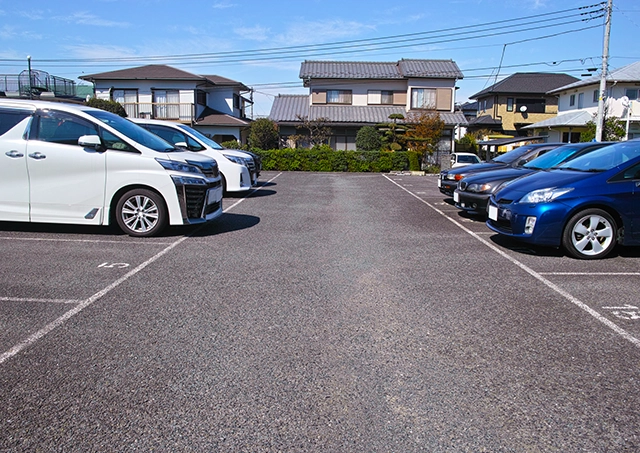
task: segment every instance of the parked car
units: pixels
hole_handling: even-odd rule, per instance
[[[605,257],[612,251],[617,243],[624,245],[640,245],[640,140],[632,140],[608,146],[569,161],[554,169],[534,173],[507,183],[490,197],[487,226],[497,233],[519,239],[524,242],[545,246],[562,246],[571,256],[582,259],[592,259]]]
[[[473,164],[477,164],[483,162],[477,155],[470,153],[459,152],[455,152],[451,154],[451,168],[456,168]]]
[[[501,184],[537,171],[548,169],[590,152],[611,144],[611,142],[588,142],[563,145],[551,150],[521,166],[505,168],[471,174],[458,182],[458,186],[454,192],[453,199],[459,209],[475,214],[486,216],[489,197]]]
[[[241,192],[249,190],[252,186],[257,184],[258,176],[257,166],[252,156],[245,152],[225,149],[213,140],[207,137],[198,131],[186,125],[169,121],[135,118],[131,118],[132,121],[176,146],[214,158],[218,163],[222,176],[223,192]]]
[[[133,236],[155,236],[167,225],[196,224],[213,220],[222,214],[222,186],[217,161],[205,156],[179,150],[157,136],[121,117],[105,111],[73,104],[0,99],[0,147],[3,151],[0,167],[0,220],[4,221],[99,225],[117,224],[123,231]]]
[[[469,174],[483,171],[487,171],[502,168],[520,166],[554,148],[563,144],[561,143],[544,143],[542,144],[536,144],[524,145],[494,158],[487,162],[473,164],[458,168],[454,168],[447,170],[441,172],[438,181],[438,187],[441,193],[452,197],[459,181]]]

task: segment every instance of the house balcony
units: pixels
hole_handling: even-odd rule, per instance
[[[178,121],[185,123],[191,123],[195,121],[196,115],[195,104],[191,103],[138,103],[126,103],[121,103],[126,111],[128,117],[135,118],[145,118]]]

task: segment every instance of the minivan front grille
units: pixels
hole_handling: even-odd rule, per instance
[[[202,162],[203,161],[191,161],[187,160],[187,163],[198,167],[206,177],[211,178],[217,178],[219,175],[219,168],[217,162],[214,160]]]

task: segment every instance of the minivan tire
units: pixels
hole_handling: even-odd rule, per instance
[[[166,227],[168,219],[167,210],[165,206],[163,198],[158,194],[150,190],[138,188],[140,189],[133,189],[123,194],[116,206],[116,220],[119,226],[123,231],[131,236],[140,237],[147,237],[157,235]]]

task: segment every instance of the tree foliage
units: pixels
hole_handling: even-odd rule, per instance
[[[382,144],[382,140],[380,135],[376,128],[372,126],[364,126],[358,130],[356,137],[356,149],[363,151],[380,151]]]
[[[602,132],[602,141],[621,141],[626,135],[625,123],[617,117],[608,117],[605,110],[603,129]],[[580,142],[589,142],[595,140],[596,135],[596,131],[597,113],[586,125],[587,130],[581,133],[580,138]]]
[[[90,98],[86,103],[87,106],[111,112],[118,115],[122,117],[126,117],[128,116],[123,106],[119,103],[115,101],[95,98]]]
[[[412,127],[406,132],[407,145],[410,149],[418,151],[424,156],[432,154],[436,150],[444,129],[445,124],[437,112],[426,111],[418,113],[410,113],[407,122]]]
[[[289,140],[293,141],[296,146],[305,146],[312,147],[324,144],[328,144],[332,132],[330,126],[328,126],[329,118],[321,117],[314,119],[309,119],[309,117],[297,115],[297,118],[302,124],[296,128],[302,132],[300,134],[289,136]]]
[[[248,143],[250,148],[255,149],[260,149],[264,150],[271,149],[279,148],[279,139],[278,128],[276,123],[266,118],[261,118],[252,122],[249,127]]]

